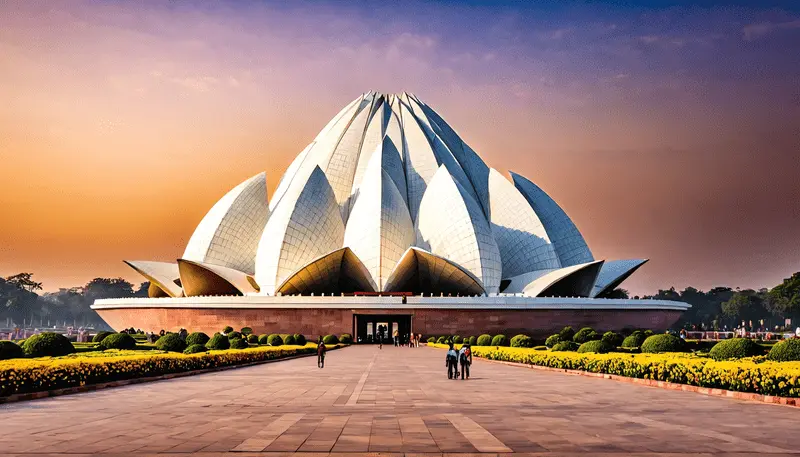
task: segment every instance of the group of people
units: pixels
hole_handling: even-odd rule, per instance
[[[446,365],[448,372],[448,379],[458,379],[459,377],[463,380],[468,379],[470,375],[470,367],[472,363],[472,356],[470,344],[467,342],[463,344],[459,350],[456,350],[453,343],[449,342],[449,348],[446,357]],[[459,371],[459,364],[460,366],[460,374]]]

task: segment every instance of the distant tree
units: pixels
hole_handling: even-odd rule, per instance
[[[628,299],[629,297],[629,292],[625,289],[620,288],[616,288],[608,293],[605,298],[624,299]]]
[[[137,297],[149,297],[148,292],[150,284],[150,282],[149,281],[145,281],[140,284],[138,289],[135,291],[133,295]]]
[[[784,279],[782,283],[776,286],[769,291],[766,298],[765,307],[774,315],[786,318],[795,318],[800,317],[800,272],[796,272],[789,278]]]
[[[767,313],[764,307],[765,298],[761,293],[749,289],[734,292],[729,300],[723,302],[721,306],[722,314],[726,317],[737,323],[743,320],[748,321],[757,321],[765,317]]]
[[[97,299],[110,298],[122,298],[134,296],[133,289],[133,285],[122,278],[95,278],[85,285],[83,289],[83,294],[88,300],[93,301]]]
[[[42,290],[42,283],[33,281],[32,277],[34,273],[18,273],[18,274],[6,277],[5,280],[6,282],[19,288],[30,292],[34,292],[36,290]]]

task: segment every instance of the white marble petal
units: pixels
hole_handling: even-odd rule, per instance
[[[124,262],[164,292],[168,297],[180,297],[183,295],[182,288],[176,282],[179,278],[178,264],[174,263],[153,261],[131,261],[125,260]]]
[[[342,247],[344,235],[344,223],[332,189],[320,167],[315,167],[307,181],[303,183],[295,182],[290,186],[281,202],[277,205],[268,222],[258,246],[255,277],[262,294],[274,294],[275,288],[293,272],[318,257]]]
[[[592,290],[590,297],[600,297],[617,287],[634,272],[650,259],[629,259],[627,260],[616,260],[606,261],[602,267]]]
[[[548,195],[528,179],[512,172],[511,174],[516,188],[521,192],[533,209],[543,224],[555,248],[562,266],[565,267],[593,261],[594,259],[583,237],[573,222],[559,205]]]
[[[502,260],[503,270],[502,278],[508,278],[536,270],[556,269],[561,266],[554,248],[542,223],[525,199],[513,185],[496,170],[491,169],[489,176],[490,211],[492,232],[497,243]]]
[[[214,205],[205,216],[195,230],[188,243],[182,258],[189,260],[232,268],[251,274],[254,270],[257,246],[265,225],[269,216],[269,210],[267,202],[266,178],[265,173],[260,173],[235,187]]]
[[[417,224],[417,245],[457,264],[469,271],[479,279],[487,293],[494,293],[498,291],[501,275],[501,256],[490,226],[478,204],[449,173],[445,166],[441,166],[429,184],[421,203]]]

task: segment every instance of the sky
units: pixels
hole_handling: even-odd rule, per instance
[[[244,179],[266,170],[270,194],[291,160],[345,104],[366,91],[412,92],[437,111],[492,168],[523,174],[548,192],[574,220],[597,259],[644,258],[652,259],[622,286],[637,294],[654,293],[658,288],[771,287],[800,268],[800,5],[790,2],[504,2],[106,2],[101,1],[0,1],[0,277],[28,270],[49,290],[85,284],[94,277],[123,277],[136,283],[144,280],[122,263],[123,259],[175,261],[180,256],[195,226],[215,201]]]

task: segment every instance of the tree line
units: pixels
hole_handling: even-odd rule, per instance
[[[32,273],[25,272],[0,279],[0,328],[8,325],[20,327],[24,325],[28,327],[61,326],[83,326],[108,327],[94,310],[90,308],[95,299],[106,298],[147,297],[149,282],[141,283],[136,289],[132,283],[120,278],[95,278],[83,286],[60,289],[56,292],[41,293],[42,283],[34,281]]]

